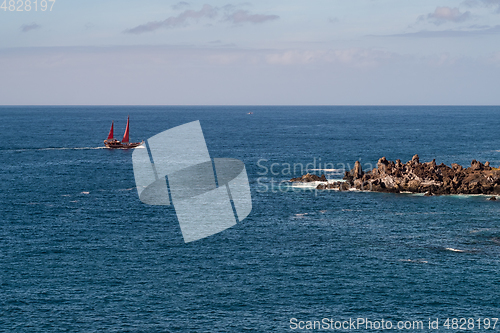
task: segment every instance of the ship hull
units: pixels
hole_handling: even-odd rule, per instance
[[[114,142],[104,142],[106,148],[111,149],[130,149],[135,148],[139,146],[144,143],[144,141],[140,142],[130,143],[121,143],[120,141],[116,141]]]

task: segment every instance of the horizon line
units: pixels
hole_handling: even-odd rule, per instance
[[[427,107],[448,106],[448,107],[461,106],[482,107],[484,106],[499,107],[500,105],[490,104],[3,104],[5,105],[0,105],[0,107],[146,107],[205,107],[209,106],[218,107],[295,107],[293,106],[302,107],[350,107],[373,106],[386,106],[402,107],[423,106]]]

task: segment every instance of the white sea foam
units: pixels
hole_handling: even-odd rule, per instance
[[[14,149],[0,150],[1,153],[1,151],[10,152],[18,152],[33,151],[37,151],[58,150],[89,150],[104,149],[107,147],[49,147],[45,148],[34,148]]]
[[[306,183],[300,182],[294,182],[292,183],[292,187],[305,188],[315,188],[320,184],[331,184],[337,182],[345,182],[345,180],[339,179],[331,179],[326,182],[322,181],[304,182]]]
[[[128,191],[136,189],[138,187],[133,187],[132,188],[122,189],[117,190],[119,191]]]
[[[312,181],[314,182],[306,182],[304,183],[300,182],[296,182],[292,183],[292,187],[303,188],[315,188],[320,184],[326,184],[326,182],[316,181]]]
[[[404,262],[421,263],[427,263],[429,262],[423,259],[400,259],[400,261]]]
[[[489,231],[493,229],[491,228],[478,228],[480,229],[475,229],[470,231],[470,233],[477,233],[485,231]]]
[[[461,250],[453,248],[446,248],[444,249],[449,251],[456,252],[466,252],[463,250]]]
[[[89,150],[100,149],[104,149],[107,147],[65,147],[61,148],[41,148],[37,150]]]

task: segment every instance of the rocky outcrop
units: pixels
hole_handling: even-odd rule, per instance
[[[358,189],[367,189],[380,192],[401,192],[426,193],[426,195],[447,194],[500,194],[500,171],[491,167],[487,161],[484,165],[480,161],[473,160],[470,167],[465,169],[461,166],[455,163],[450,167],[443,164],[437,165],[435,160],[421,164],[418,155],[414,155],[412,160],[403,165],[399,159],[395,162],[389,161],[384,157],[379,160],[376,168],[362,176],[361,181],[351,175],[356,171],[356,167],[345,174],[344,178],[348,184]]]
[[[308,182],[321,181],[326,182],[327,180],[324,174],[320,177],[316,175],[308,173],[307,174],[302,176],[302,177],[293,178],[289,181],[292,182]]]
[[[361,165],[359,161],[356,161],[353,169],[351,174],[354,179],[359,179],[363,177],[364,173],[362,169]]]
[[[442,163],[437,165],[435,159],[429,162],[421,163],[417,154],[411,160],[404,164],[400,160],[388,161],[384,156],[378,160],[377,167],[372,170],[365,172],[361,169],[361,165],[357,160],[352,170],[345,172],[344,182],[327,183],[326,178],[308,174],[291,180],[304,182],[317,181],[322,181],[326,184],[319,184],[317,189],[334,189],[347,190],[353,188],[381,192],[389,192],[398,193],[402,192],[423,193],[427,195],[458,194],[477,194],[500,195],[500,170],[490,166],[489,162],[483,163],[473,160],[470,167],[466,168],[454,163],[450,167]]]

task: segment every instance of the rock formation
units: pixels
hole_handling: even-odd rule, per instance
[[[421,193],[428,195],[457,194],[481,194],[500,195],[500,169],[492,168],[488,161],[484,164],[473,159],[470,167],[466,168],[454,163],[450,167],[444,164],[436,165],[435,160],[420,164],[419,155],[414,155],[411,161],[404,164],[399,160],[389,162],[384,156],[378,160],[377,167],[370,171],[364,173],[360,164],[357,160],[353,169],[344,173],[344,182],[319,184],[317,189],[328,189],[335,188],[341,190],[347,190],[351,188],[381,192],[387,192],[398,193],[402,192]],[[292,179],[291,181],[307,182],[314,181],[327,181],[323,174],[321,178],[315,175],[308,174],[301,177]]]
[[[305,175],[304,175],[301,177],[294,178],[289,181],[294,182],[308,182],[321,181],[326,182],[327,180],[324,174],[320,177],[316,175],[308,173]]]

